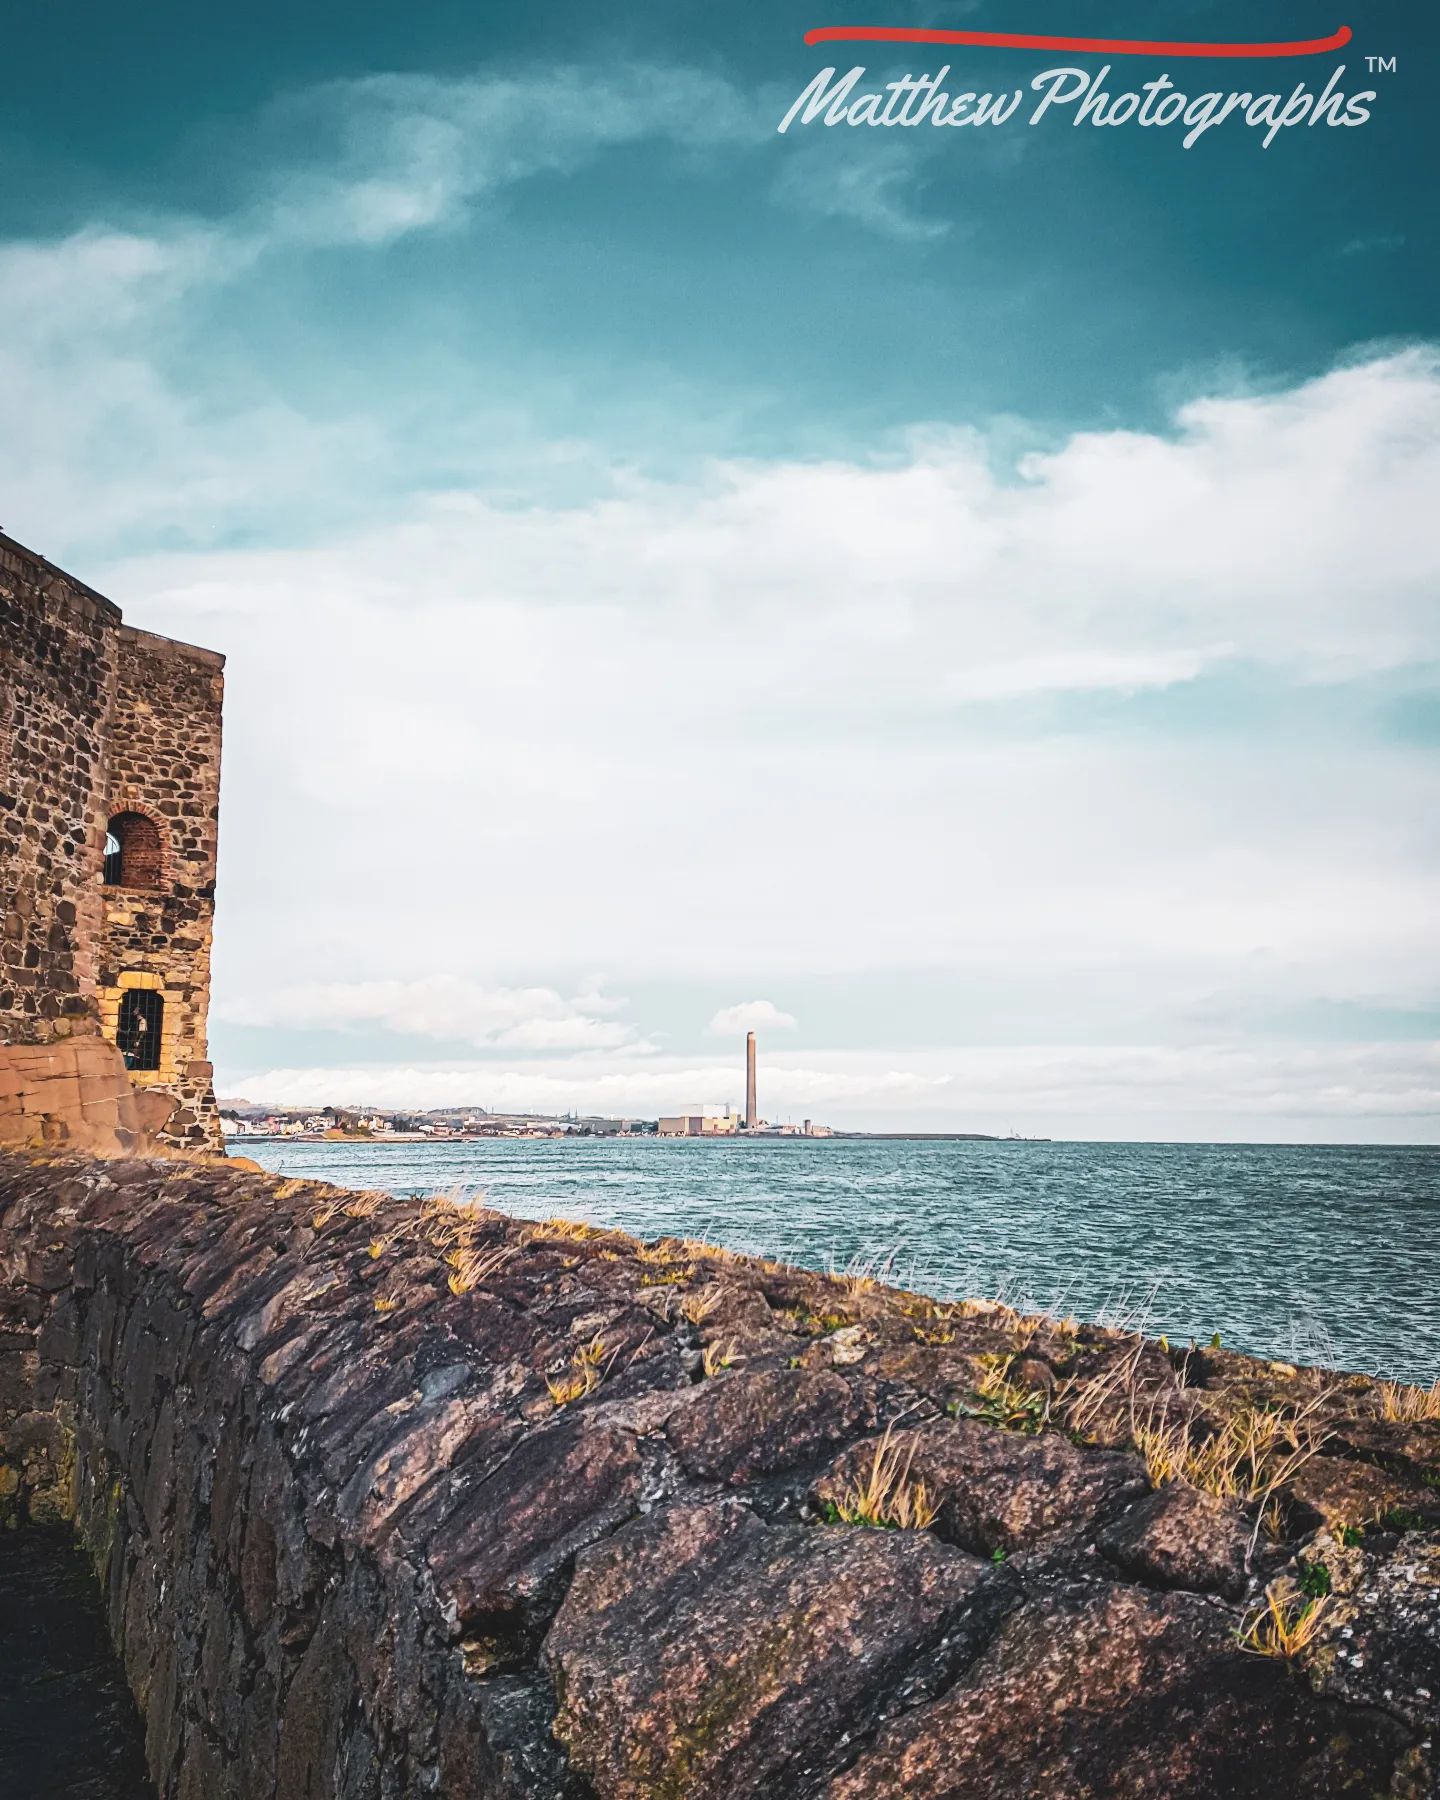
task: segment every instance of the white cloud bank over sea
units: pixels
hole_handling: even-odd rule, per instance
[[[435,494],[370,527],[306,546],[150,555],[101,571],[106,585],[150,625],[227,648],[231,658],[217,1017],[270,1025],[352,1026],[363,1016],[408,1033],[513,1048],[670,1049],[698,1037],[702,1021],[657,1002],[625,1024],[565,998],[560,971],[608,968],[618,982],[763,984],[930,968],[977,989],[960,1040],[1010,1036],[1004,978],[1045,983],[1049,1015],[1028,1064],[984,1056],[909,1086],[891,1080],[906,1021],[873,1021],[869,1086],[790,1083],[797,1110],[969,1125],[1121,1118],[1177,1136],[1187,1110],[1243,1133],[1275,1114],[1350,1121],[1352,1135],[1435,1133],[1434,1087],[1405,1047],[1335,1071],[1303,1057],[1282,1066],[1250,1041],[1248,1020],[1320,1004],[1364,1015],[1412,1008],[1440,991],[1433,742],[1395,722],[1425,713],[1440,653],[1433,495],[1440,490],[1440,369],[1427,349],[1376,354],[1284,391],[1202,395],[1178,409],[1169,432],[1082,432],[997,471],[983,434],[929,429],[866,459],[718,464],[668,484],[617,473],[607,496],[585,504],[505,506],[474,491]],[[1046,1041],[1086,1042],[1096,1011],[1134,1049],[1129,1102],[1085,1079],[1074,1107],[1022,1072],[1047,1065]],[[589,1108],[689,1101],[661,1080],[592,1068],[556,1096]],[[1146,1056],[1167,1062],[1199,1020],[1221,1044],[1200,1087],[1178,1079],[1158,1113],[1144,1100]],[[493,1013],[492,989],[555,994],[527,1025]],[[409,1098],[445,1098],[453,1082],[416,1073]],[[542,1098],[523,1069],[488,1090]],[[306,984],[331,1003],[294,1011]]]
[[[1196,1141],[1236,1137],[1263,1142],[1416,1141],[1424,1120],[1440,1109],[1440,1054],[1433,1045],[1280,1046],[1238,1050],[1233,1045],[984,1047],[911,1054],[892,1060],[866,1052],[784,1053],[761,1059],[761,1113],[776,1121],[842,1118],[863,1129],[1013,1129],[1064,1138],[1160,1138]],[[493,1063],[454,1067],[414,1065],[268,1069],[248,1074],[228,1096],[293,1105],[343,1104],[412,1107],[483,1105],[495,1111],[588,1112],[649,1118],[678,1105],[736,1103],[744,1094],[735,1061],[661,1057],[637,1065],[548,1058],[522,1066]]]

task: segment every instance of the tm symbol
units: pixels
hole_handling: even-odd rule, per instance
[[[1397,68],[1397,58],[1393,56],[1381,56],[1367,55],[1365,60],[1370,73],[1395,73]]]

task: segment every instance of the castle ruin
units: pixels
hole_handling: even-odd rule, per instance
[[[194,1151],[219,1149],[221,1139],[206,1046],[217,845],[223,657],[127,625],[111,601],[0,532],[0,1143],[110,1151],[156,1147]]]

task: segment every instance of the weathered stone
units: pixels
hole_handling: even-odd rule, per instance
[[[1331,1453],[1347,1453],[1419,1480],[1440,1466],[1440,1418],[1410,1421],[1390,1420],[1370,1414],[1332,1417],[1326,1421],[1326,1450]]]
[[[463,1511],[435,1533],[426,1555],[441,1599],[468,1634],[504,1640],[522,1629],[529,1616],[543,1607],[578,1551],[637,1512],[645,1489],[646,1464],[635,1439],[628,1433],[565,1421],[519,1446],[499,1469],[472,1493]]]
[[[1323,1540],[1310,1548],[1311,1561],[1324,1564],[1332,1585],[1332,1596],[1324,1606],[1318,1634],[1305,1657],[1306,1673],[1320,1692],[1387,1710],[1429,1734],[1440,1724],[1440,1533],[1406,1533],[1393,1554],[1383,1558],[1360,1548]],[[1439,1757],[1434,1772],[1440,1777]]]
[[[1308,1800],[1347,1794],[1362,1800],[1386,1792],[1409,1735],[1377,1711],[1339,1711],[1313,1698],[1281,1663],[1241,1652],[1228,1619],[1199,1597],[1092,1585],[1031,1602],[1007,1619],[995,1641],[947,1695],[899,1719],[826,1792],[830,1800],[1029,1800],[1039,1796],[1123,1796],[1126,1800]]]
[[[1131,1578],[1160,1587],[1221,1594],[1232,1600],[1242,1599],[1249,1583],[1249,1552],[1257,1530],[1239,1506],[1177,1482],[1142,1499],[1099,1533],[1097,1541],[1102,1552]]]
[[[1137,1460],[1111,1452],[1079,1447],[1058,1436],[1025,1437],[970,1420],[954,1420],[894,1433],[887,1448],[910,1482],[922,1483],[939,1509],[934,1528],[945,1539],[977,1554],[1011,1553],[1034,1546],[1051,1535],[1092,1525],[1108,1508],[1143,1491],[1146,1481]],[[881,1447],[879,1439],[847,1449],[815,1485],[812,1497],[821,1504],[842,1502],[847,1492],[866,1481]]]
[[[615,1800],[672,1794],[692,1800],[730,1800],[795,1791],[802,1778],[832,1762],[848,1732],[864,1729],[911,1666],[950,1638],[949,1655],[963,1658],[963,1640],[980,1641],[995,1611],[984,1590],[1004,1585],[979,1562],[922,1534],[763,1525],[744,1508],[733,1504],[670,1508],[632,1526],[583,1560],[544,1649],[562,1695],[555,1730],[598,1795]]]
[[[1078,1392],[1079,1417],[1087,1440],[1115,1448],[1128,1444],[1136,1412],[1153,1417],[1176,1417],[1191,1411],[1200,1403],[1195,1394],[1182,1387],[1172,1356],[1160,1345],[1109,1332],[1104,1342],[1076,1349],[1071,1377]]]
[[[703,1479],[737,1483],[806,1464],[851,1433],[861,1409],[849,1384],[840,1375],[787,1369],[755,1372],[732,1371],[709,1382],[703,1395],[673,1418],[666,1433],[684,1469]]]
[[[1440,1518],[1440,1498],[1435,1491],[1403,1475],[1392,1474],[1373,1465],[1318,1453],[1307,1461],[1289,1485],[1286,1502],[1299,1529],[1325,1528],[1336,1532],[1347,1526],[1359,1528],[1381,1519],[1395,1507]]]

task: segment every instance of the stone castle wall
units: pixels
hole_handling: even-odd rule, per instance
[[[124,992],[129,987],[152,986],[165,998],[159,1069],[130,1071],[132,1083],[176,1096],[179,1103],[161,1129],[162,1142],[193,1149],[217,1141],[218,1125],[206,1037],[217,854],[223,658],[216,654],[124,626],[118,635],[116,695],[108,730],[108,814],[134,813],[150,820],[160,837],[153,882],[103,888],[104,915],[98,976],[101,1029],[114,1039]]]
[[[145,1721],[147,1758],[161,1800],[979,1800],[1108,1795],[1114,1800],[1433,1800],[1440,1706],[1440,1424],[1387,1417],[1379,1383],[966,1303],[957,1306],[708,1248],[248,1174],[225,1164],[0,1157],[0,1517],[73,1519],[100,1573],[111,1632]],[[1324,1437],[1265,1508],[1177,1482],[1157,1487],[1131,1440],[1135,1419],[1189,1421],[1195,1431],[1303,1410]],[[1239,1642],[1267,1590],[1292,1609],[1318,1568],[1331,1589],[1308,1648],[1288,1661]],[[854,1506],[889,1457],[882,1497],[923,1482],[926,1509],[902,1528],[868,1528]]]
[[[0,875],[0,905],[0,1044],[38,1044],[96,1029],[96,957],[100,902],[98,891],[104,826],[105,729],[115,692],[119,609],[0,535]]]
[[[218,806],[222,657],[125,626],[114,604],[0,533],[0,1143],[55,1144],[127,1150],[151,1141],[180,1149],[218,1148],[220,1140],[206,1041]],[[128,986],[154,987],[164,998],[161,1068],[126,1072],[119,1054],[78,1047],[85,1038],[114,1042],[123,992]],[[157,827],[162,851],[143,885],[109,889],[101,882],[107,822],[124,810],[143,815]]]

